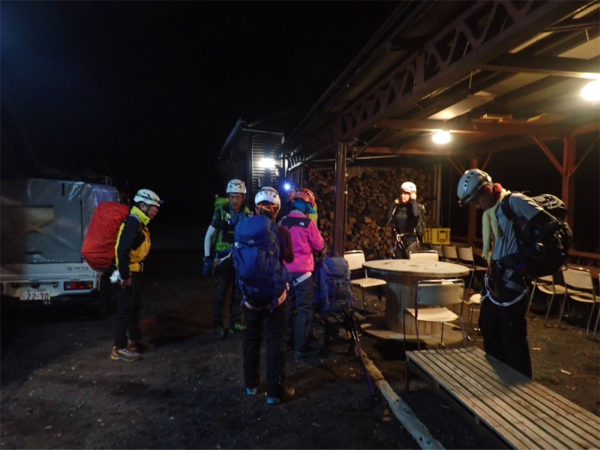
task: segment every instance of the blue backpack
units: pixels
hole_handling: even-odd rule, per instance
[[[351,280],[350,272],[348,263],[346,259],[338,255],[333,257],[330,255],[328,258],[318,261],[315,270],[316,280],[318,288],[317,305],[317,309],[324,311],[340,311],[351,305],[354,300],[350,282]]]
[[[280,245],[277,227],[274,221],[265,216],[259,216],[248,217],[239,222],[235,230],[235,245],[233,249],[232,256],[237,275],[237,283],[244,296],[244,301],[248,301],[253,307],[262,307],[270,303],[274,305],[279,297],[286,289],[286,284],[291,278],[291,274],[280,261]]]

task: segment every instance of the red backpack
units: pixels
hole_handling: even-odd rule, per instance
[[[115,257],[115,245],[120,227],[123,223],[130,213],[128,206],[114,202],[104,202],[100,203],[93,215],[81,252],[87,262],[93,270],[100,271],[105,271],[111,267]]]

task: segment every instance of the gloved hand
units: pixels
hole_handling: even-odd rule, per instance
[[[208,277],[211,269],[214,267],[214,263],[212,258],[210,256],[204,258],[203,273],[204,277]]]

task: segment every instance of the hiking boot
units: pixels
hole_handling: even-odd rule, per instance
[[[213,328],[213,335],[219,340],[223,340],[227,338],[227,333],[225,333],[225,331],[223,327],[217,327]]]
[[[283,398],[277,397],[267,397],[267,401],[268,405],[277,405],[281,403],[282,401],[294,396],[296,390],[292,387],[286,387],[284,390]]]
[[[129,349],[128,348],[118,349],[114,347],[111,354],[111,360],[121,360],[129,362],[137,361],[141,358],[140,354]]]
[[[246,328],[245,326],[240,323],[235,323],[232,327],[231,325],[230,332],[232,333],[236,333],[243,332]]]
[[[131,351],[139,353],[154,350],[155,346],[155,344],[149,342],[142,339],[134,341],[129,340],[128,342],[128,346]]]
[[[248,396],[252,396],[256,395],[257,391],[257,388],[246,388],[246,393]]]

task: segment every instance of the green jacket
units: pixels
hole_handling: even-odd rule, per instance
[[[213,237],[212,245],[213,249],[216,253],[226,252],[233,248],[235,241],[235,228],[237,224],[230,213],[229,202],[227,198],[217,198],[215,201],[215,210],[211,224],[217,231]],[[248,217],[250,210],[245,206],[241,213],[242,218]]]

